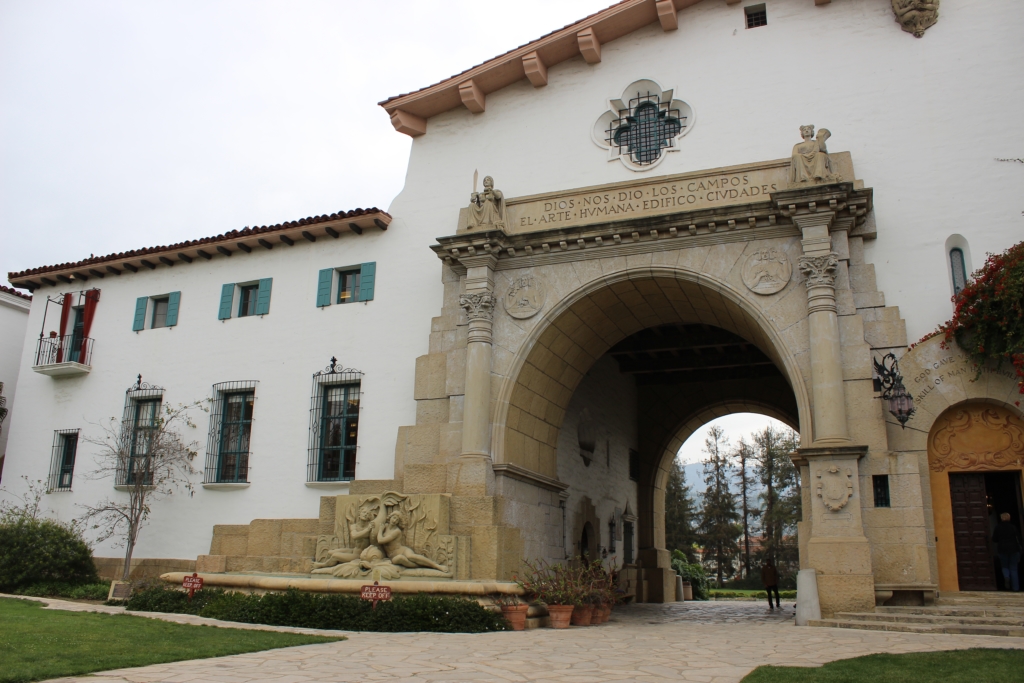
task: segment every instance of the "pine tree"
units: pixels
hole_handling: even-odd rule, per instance
[[[733,561],[739,553],[737,539],[740,534],[739,515],[737,511],[735,497],[729,486],[729,467],[727,451],[728,443],[723,430],[716,425],[708,429],[704,450],[708,457],[704,462],[704,471],[706,488],[701,513],[700,535],[704,545],[704,566],[714,566],[718,587],[723,584],[725,577],[733,573]]]
[[[691,488],[687,483],[685,470],[677,457],[673,459],[672,467],[670,471],[666,494],[665,528],[666,532],[666,547],[670,550],[680,550],[691,564],[697,561],[694,546],[698,541],[695,526],[697,514]]]
[[[798,472],[789,456],[798,445],[799,436],[791,430],[778,430],[768,425],[762,432],[754,434],[756,467],[756,474],[764,489],[760,497],[763,503],[763,520],[764,540],[762,559],[772,558],[779,570],[780,575],[794,572],[798,567],[797,545],[791,540],[796,538],[796,525],[801,517],[801,496]]]
[[[742,526],[743,577],[750,578],[751,555],[750,548],[750,522],[752,517],[758,517],[756,506],[752,508],[751,490],[755,482],[753,471],[754,448],[742,438],[733,454],[736,464],[736,474],[740,498]]]

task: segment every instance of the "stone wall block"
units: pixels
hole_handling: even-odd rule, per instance
[[[439,456],[442,461],[447,462],[459,456],[462,450],[462,422],[457,423],[449,423],[439,425]]]
[[[223,555],[199,555],[196,560],[195,571],[199,573],[222,573],[227,571],[227,557]]]
[[[411,465],[423,465],[437,462],[440,450],[439,440],[440,428],[439,424],[424,424],[426,425],[404,426],[399,428],[397,447],[398,456],[406,469]]]
[[[453,496],[451,500],[451,524],[455,526],[494,525],[499,524],[501,517],[499,510],[499,506],[501,499],[495,496]]]
[[[403,485],[404,493],[446,493],[447,473],[447,467],[443,464],[407,464],[404,469]]]
[[[452,395],[465,394],[466,360],[467,352],[463,349],[458,349],[446,353],[446,372],[445,397]]]
[[[850,265],[848,269],[850,278],[850,283],[853,290],[859,293],[870,292],[874,292],[878,291],[875,275],[874,265],[865,263],[861,265]]]
[[[393,480],[379,480],[357,479],[349,482],[349,495],[369,495],[380,494],[389,491],[396,491],[401,492],[402,488],[399,481]]]
[[[836,296],[837,314],[840,316],[847,316],[857,314],[856,302],[852,290],[846,289],[836,291]]]
[[[437,423],[445,423],[449,422],[450,412],[450,401],[446,398],[439,399],[424,399],[416,402],[416,421],[417,425],[421,425]]]
[[[448,396],[446,389],[446,378],[447,354],[437,353],[417,357],[416,363],[414,399],[429,399],[444,398]]]
[[[249,526],[249,535],[246,556],[269,556],[278,555],[280,551],[282,524],[282,520],[266,519],[258,519],[252,521]]]
[[[864,339],[874,348],[907,347],[907,341],[906,328],[902,320],[898,322],[864,322]]]
[[[880,292],[858,292],[854,291],[853,295],[855,305],[857,309],[862,309],[880,307],[885,307],[884,293]]]
[[[214,525],[210,555],[244,555],[247,553],[249,525]]]
[[[864,253],[863,238],[861,237],[848,237],[849,255],[849,259],[850,265],[861,265],[865,263]]]

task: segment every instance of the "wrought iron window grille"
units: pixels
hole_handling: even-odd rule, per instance
[[[163,387],[143,382],[140,373],[135,384],[127,390],[119,438],[119,449],[120,454],[115,479],[115,486],[130,486],[137,483],[136,476],[141,474],[144,478],[143,483],[147,485],[152,481],[152,466],[148,456],[153,432],[161,415],[162,403],[164,391]]]
[[[244,483],[248,481],[251,451],[251,428],[254,417],[255,392],[258,380],[223,382],[212,386],[210,421],[203,483]]]
[[[675,139],[686,126],[687,117],[681,115],[679,110],[671,108],[670,102],[660,102],[660,95],[648,92],[644,94],[638,93],[636,97],[629,100],[627,109],[619,110],[617,118],[612,120],[606,132],[606,141],[609,146],[618,147],[619,153],[628,155],[635,164],[648,165],[657,161],[661,156],[663,149],[673,147]]]
[[[355,475],[359,412],[361,408],[361,385],[364,372],[339,365],[333,356],[329,366],[313,375],[312,380],[307,477],[307,482],[350,481]]]
[[[63,430],[55,430],[52,451],[51,466],[47,486],[47,491],[72,491],[73,471],[77,453],[77,447],[80,433],[80,429],[65,429]]]
[[[949,257],[955,296],[960,293],[965,287],[967,278],[964,254],[960,248],[954,248],[950,250]]]
[[[874,508],[887,508],[891,506],[890,497],[889,479],[888,475],[873,475],[872,477],[874,504]]]
[[[757,5],[751,6],[745,8],[746,28],[751,29],[767,25],[767,16],[765,3]]]

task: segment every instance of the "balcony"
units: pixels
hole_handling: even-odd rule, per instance
[[[37,343],[35,362],[32,368],[35,372],[53,377],[74,376],[86,374],[91,371],[91,358],[94,340],[90,338],[73,335],[67,335],[63,337],[54,336],[46,338],[40,338]]]

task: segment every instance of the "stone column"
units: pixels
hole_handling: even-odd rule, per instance
[[[850,442],[847,425],[839,325],[837,315],[835,288],[836,270],[839,264],[838,255],[832,251],[829,227],[836,215],[830,210],[792,217],[803,234],[803,254],[799,262],[800,269],[807,276],[806,284],[808,295],[810,351],[813,401],[813,422],[814,444],[845,444]]]
[[[491,390],[492,327],[495,303],[493,274],[497,259],[491,255],[464,257],[461,262],[466,266],[465,293],[460,296],[460,304],[466,312],[469,324],[466,358],[465,392],[462,431],[462,450],[459,463],[452,474],[454,481],[450,481],[450,489],[453,493],[467,495],[488,495],[493,487],[493,476],[490,454],[491,426],[490,422]]]

